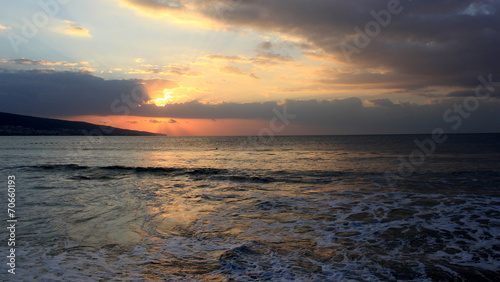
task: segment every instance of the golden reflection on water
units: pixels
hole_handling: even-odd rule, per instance
[[[27,202],[25,227],[19,229],[23,232],[32,232],[22,239],[32,244],[26,253],[38,273],[46,273],[45,261],[64,270],[77,269],[85,274],[105,273],[102,279],[143,279],[156,280],[194,277],[198,280],[222,280],[244,274],[248,277],[267,272],[274,275],[281,270],[303,278],[311,274],[322,275],[322,269],[330,267],[348,274],[358,271],[354,279],[364,277],[368,264],[376,263],[374,272],[385,280],[393,280],[387,271],[417,273],[412,264],[424,262],[423,257],[435,258],[432,262],[448,266],[451,260],[457,265],[470,264],[470,259],[463,259],[456,254],[469,255],[484,265],[492,264],[487,258],[498,255],[498,241],[494,234],[500,203],[496,194],[473,194],[456,189],[463,185],[478,190],[477,182],[497,187],[495,172],[482,173],[470,184],[465,183],[470,174],[447,175],[447,182],[443,182],[444,175],[433,174],[412,178],[396,189],[373,186],[374,175],[385,169],[374,155],[364,153],[326,152],[322,151],[248,150],[231,151],[219,146],[218,150],[206,148],[183,150],[155,148],[122,157],[124,150],[111,151],[95,164],[68,165],[63,163],[53,168],[33,167],[18,169],[27,176],[22,196]],[[106,158],[120,160],[110,168]],[[455,243],[467,237],[473,244]],[[327,276],[313,276],[322,281]],[[234,265],[240,269],[227,269]],[[43,177],[45,184],[38,184]]]
[[[356,154],[345,155],[345,152],[317,151],[300,151],[302,152],[281,150],[273,151],[271,149],[263,148],[258,151],[243,147],[239,148],[231,148],[227,150],[214,145],[213,148],[190,151],[155,151],[149,152],[143,156],[144,162],[148,166],[172,168],[211,168],[236,170],[249,169],[249,170],[258,169],[276,171],[300,171],[306,169],[328,171],[342,171],[346,169],[346,164],[349,164],[348,160],[352,159],[356,162],[361,162],[355,164],[357,168],[363,165],[362,159],[371,157],[365,154],[355,155]],[[255,159],[260,163],[258,167],[255,166]],[[294,163],[289,161],[294,159]]]

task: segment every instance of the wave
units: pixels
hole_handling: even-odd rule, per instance
[[[323,171],[287,171],[285,170],[275,171],[239,169],[230,169],[207,167],[190,168],[176,167],[152,167],[115,165],[111,166],[90,166],[74,164],[46,164],[44,165],[37,165],[17,167],[22,169],[39,172],[48,171],[55,171],[70,174],[69,179],[76,180],[102,180],[119,178],[129,175],[141,175],[172,176],[170,177],[185,176],[190,177],[194,180],[202,180],[229,181],[239,183],[260,183],[262,184],[279,182],[284,183],[329,183],[333,179],[345,174],[341,172]]]
[[[85,166],[74,164],[53,164],[49,165],[22,166],[21,168],[33,169],[38,170],[57,170],[64,171],[87,170],[96,170],[119,171],[129,172],[146,173],[161,173],[184,172],[187,174],[195,175],[200,174],[217,174],[221,172],[228,171],[224,169],[210,168],[186,168],[164,167],[152,167],[130,166],[122,166],[118,165],[110,166]]]
[[[344,181],[356,179],[372,183],[369,188],[398,187],[414,187],[425,190],[435,189],[437,184],[440,188],[456,189],[462,187],[488,189],[497,189],[500,182],[500,171],[496,170],[472,171],[430,172],[416,172],[409,176],[389,180],[385,178],[385,172],[362,171],[294,170],[236,169],[230,169],[211,167],[160,167],[115,165],[109,166],[90,166],[74,164],[46,164],[42,165],[23,166],[18,168],[34,171],[56,171],[71,174],[67,177],[72,180],[104,180],[143,175],[149,175],[159,177],[187,177],[194,181],[227,181],[241,184],[246,183],[267,184],[274,183],[297,184],[340,184]]]

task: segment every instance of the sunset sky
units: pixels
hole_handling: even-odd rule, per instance
[[[21,114],[101,123],[117,127],[157,132],[172,135],[255,135],[265,132],[269,134],[351,134],[430,133],[438,126],[448,132],[500,132],[500,2],[464,0],[449,1],[411,0],[400,1],[270,0],[106,0],[98,1],[70,0],[43,0],[39,1],[3,1],[0,13],[0,111]]]

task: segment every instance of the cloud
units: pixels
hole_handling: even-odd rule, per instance
[[[264,66],[269,65],[274,65],[282,63],[286,63],[295,61],[290,55],[286,54],[285,49],[291,46],[295,46],[297,44],[281,44],[277,45],[269,41],[264,41],[257,45],[255,49],[255,57],[247,57],[232,55],[228,55],[212,54],[203,56],[198,59],[219,62],[228,62],[237,63],[252,64]]]
[[[421,105],[405,102],[394,103],[389,100],[373,100],[367,104],[372,106],[365,106],[360,98],[354,97],[345,99],[321,100],[286,100],[280,103],[276,102],[248,103],[230,103],[206,104],[196,101],[173,104],[168,104],[163,107],[156,107],[152,105],[145,105],[135,110],[133,115],[178,118],[211,119],[215,120],[228,119],[257,119],[270,121],[279,116],[293,116],[289,121],[294,124],[306,126],[323,128],[321,134],[374,134],[429,133],[436,127],[443,128],[446,132],[500,132],[500,101],[492,99],[482,103],[477,111],[471,112],[469,117],[456,131],[451,127],[455,123],[448,123],[443,120],[443,114],[449,110],[453,110],[455,104],[463,104],[463,99],[445,99],[434,103]],[[456,116],[453,111],[450,116]]]
[[[269,41],[264,41],[257,46],[256,51],[257,57],[262,61],[259,63],[273,63],[286,62],[293,61],[293,60],[289,55],[285,54],[279,54],[279,53],[275,51],[278,49],[277,46]]]
[[[212,61],[224,61],[242,63],[253,63],[254,61],[254,59],[247,58],[239,56],[235,56],[217,55],[207,55],[200,58]]]
[[[63,33],[70,35],[84,37],[92,37],[90,34],[88,29],[86,29],[75,23],[67,20],[63,20],[64,26],[59,30]]]
[[[426,93],[417,93],[413,95],[418,96],[424,97],[431,98],[433,98],[442,97],[443,95],[438,94]]]
[[[237,67],[233,66],[225,66],[219,69],[222,73],[224,73],[234,75],[241,75],[250,77],[256,79],[261,79],[252,73],[246,73],[241,70]]]
[[[192,71],[189,66],[173,65],[162,67],[158,67],[147,64],[142,66],[146,69],[135,69],[128,72],[130,74],[149,74],[166,75],[164,76],[170,75],[190,77],[202,77],[205,75],[201,72],[197,71]]]
[[[458,91],[454,91],[447,94],[446,96],[451,97],[465,97],[474,96],[474,90],[462,90]]]
[[[322,128],[321,133],[326,134],[430,133],[435,127],[440,127],[450,132],[500,132],[500,99],[491,98],[480,102],[476,110],[470,111],[470,115],[457,131],[451,128],[452,123],[446,122],[443,118],[444,113],[451,110],[450,115],[460,116],[453,112],[457,105],[466,103],[466,97],[444,97],[426,104],[417,104],[406,102],[394,102],[388,99],[375,99],[364,101],[357,97],[328,100],[292,100],[245,103],[224,102],[216,103],[204,103],[195,100],[181,103],[167,104],[161,107],[146,102],[151,99],[147,94],[138,99],[132,98],[131,93],[147,93],[160,89],[171,89],[179,84],[169,80],[106,80],[89,73],[79,72],[61,72],[45,70],[13,71],[0,70],[0,111],[39,116],[55,117],[59,116],[124,115],[147,117],[154,124],[162,118],[168,118],[167,123],[173,123],[178,119],[212,119],[216,120],[229,119],[274,121],[279,122],[286,118],[293,124],[314,128]],[[475,106],[469,103],[465,109]]]
[[[396,104],[394,104],[391,100],[387,99],[373,99],[375,100],[370,100],[368,101],[371,105],[384,108],[388,108],[393,109],[400,108],[400,105]]]
[[[167,19],[173,18],[194,19],[198,25],[202,22],[213,28],[231,30],[240,30],[252,29],[269,33],[279,34],[283,37],[296,38],[297,45],[302,44],[306,56],[343,64],[359,69],[374,69],[383,68],[388,71],[378,76],[380,80],[386,81],[386,85],[394,84],[393,88],[420,89],[436,86],[474,87],[477,75],[500,74],[500,54],[495,47],[500,45],[500,2],[484,0],[435,1],[431,0],[411,1],[400,1],[401,13],[392,14],[390,22],[385,26],[381,26],[377,35],[370,38],[368,43],[347,59],[341,47],[344,43],[357,47],[356,40],[360,40],[360,36],[355,27],[364,32],[366,24],[377,21],[372,14],[387,9],[387,1],[358,0],[355,5],[348,1],[339,0],[289,1],[236,1],[232,6],[227,0],[199,1],[179,0],[174,2],[170,1],[144,0],[124,0],[129,6],[141,11],[164,13]],[[261,58],[271,58],[279,53],[264,53],[272,47],[270,42],[261,44]],[[360,85],[364,83],[369,77],[362,75],[348,78]],[[406,83],[401,85],[397,77],[405,77]]]
[[[94,71],[96,70],[89,67],[81,67],[79,68],[81,71],[88,72],[96,72]]]
[[[10,27],[6,27],[6,26],[0,24],[0,30],[10,30],[11,28]]]
[[[43,116],[103,115],[116,114],[117,109],[131,108],[150,99],[147,93],[158,88],[166,88],[178,85],[170,80],[106,80],[86,72],[79,72],[44,70],[8,71],[0,69],[0,111]],[[130,95],[135,94],[136,99]],[[124,110],[120,111],[122,115]],[[115,109],[113,112],[113,104]]]
[[[206,11],[216,17],[221,17],[223,12],[231,1],[221,1],[217,0],[205,1],[177,0],[170,1],[156,0],[121,0],[122,4],[139,12],[140,14],[156,18],[164,18],[177,23],[195,25],[201,28],[209,29],[212,28],[222,28],[224,26],[204,15],[202,11]]]
[[[256,57],[250,58],[239,56],[230,56],[217,54],[207,55],[199,58],[205,60],[223,62],[244,63],[262,65],[271,65],[280,63],[289,62],[293,61],[293,59],[287,55],[283,55],[271,52],[264,52],[256,49]]]
[[[2,62],[23,65],[33,65],[54,66],[77,66],[80,64],[78,63],[70,63],[65,61],[53,62],[46,61],[42,60],[33,60],[21,58],[22,59],[3,59]]]
[[[260,59],[255,61],[255,63],[260,64],[273,64],[281,62],[289,62],[294,60],[290,57],[291,56],[279,54],[274,52],[271,52],[257,51],[257,57]]]
[[[398,101],[395,103],[388,99],[373,99],[375,100],[370,100],[366,101],[368,104],[373,106],[378,107],[396,110],[411,110],[416,104],[408,102],[402,102]]]
[[[258,49],[267,50],[269,50],[273,48],[273,44],[269,41],[264,41],[266,42],[263,42],[258,45]]]
[[[446,97],[460,97],[464,98],[469,97],[476,96],[476,90],[474,89],[467,89],[463,90],[453,91],[447,94]],[[490,97],[493,98],[500,98],[500,86],[499,88],[496,84],[495,86],[491,86],[493,90],[494,89],[493,93],[491,93]],[[484,89],[480,91],[480,94],[483,94],[484,91],[485,93]],[[500,83],[496,83],[499,84],[500,84]]]
[[[182,0],[176,1],[159,1],[139,0],[128,0],[124,2],[127,2],[133,5],[140,6],[140,7],[148,10],[149,12],[154,13],[162,12],[171,10],[176,11],[182,10],[186,7],[185,6],[183,2],[186,2]]]

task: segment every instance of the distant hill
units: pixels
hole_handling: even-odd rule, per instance
[[[142,131],[129,130],[94,124],[83,122],[78,122],[53,119],[27,116],[0,112],[0,135],[48,135],[71,136],[93,135],[114,136],[161,136],[164,134],[159,134]]]

